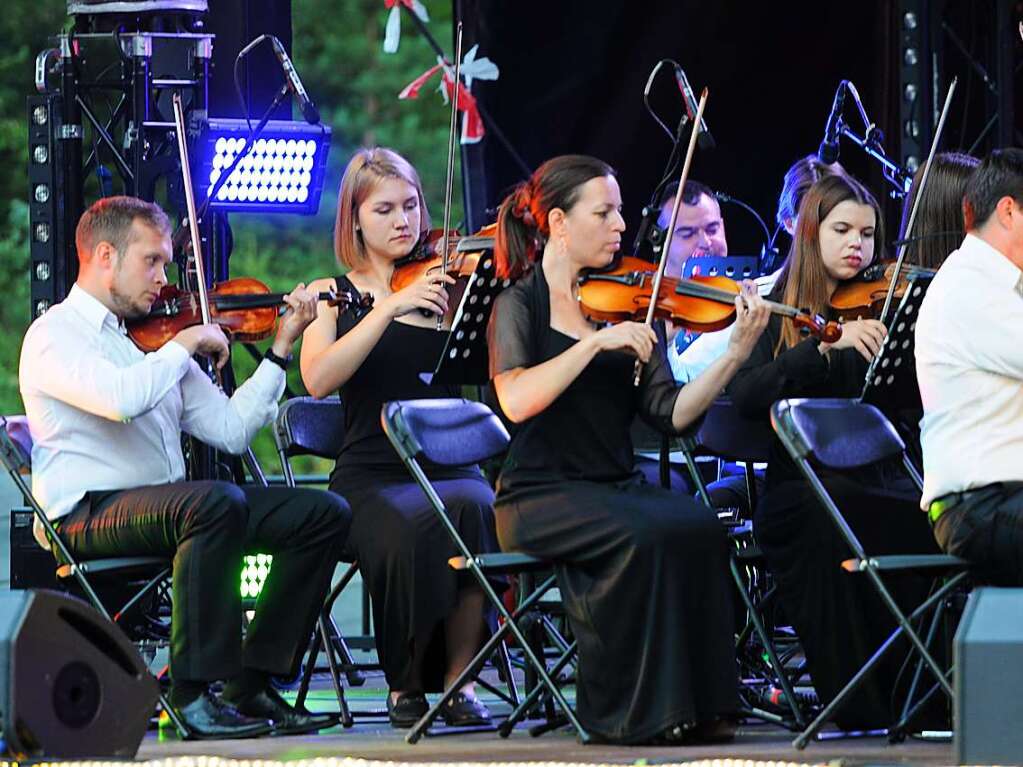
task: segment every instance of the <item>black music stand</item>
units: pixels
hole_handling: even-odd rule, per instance
[[[759,276],[758,265],[758,258],[754,256],[724,256],[705,255],[697,257],[690,257],[684,262],[682,277],[688,279],[694,276],[723,276],[735,280],[754,279]]]
[[[472,385],[483,385],[489,383],[489,361],[487,343],[487,329],[494,301],[499,293],[513,283],[510,279],[501,279],[496,276],[494,255],[492,249],[480,256],[475,270],[468,282],[454,317],[454,321],[441,357],[433,373],[431,382],[439,384]]]
[[[934,275],[908,274],[909,285],[889,326],[889,333],[879,353],[869,367],[860,400],[873,405],[888,413],[900,410],[920,410],[922,407],[915,365],[915,345],[914,334],[919,308]]]

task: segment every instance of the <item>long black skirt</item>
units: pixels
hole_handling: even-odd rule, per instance
[[[734,713],[738,705],[732,622],[732,594],[727,580],[727,539],[713,511],[689,498],[636,480],[618,484],[573,481],[517,491],[497,501],[498,537],[503,548],[553,560],[568,618],[579,645],[577,684],[577,714],[587,730],[605,739],[624,743],[645,741],[674,725]]]
[[[805,480],[789,480],[776,485],[763,496],[754,515],[754,532],[776,581],[785,617],[791,622],[803,646],[810,677],[822,703],[830,702],[897,626],[895,620],[866,576],[845,572],[839,565],[854,555]],[[840,475],[824,473],[821,480],[869,555],[940,553],[925,515],[919,508],[919,494],[910,486],[869,487]],[[843,730],[876,729],[892,724],[901,701],[895,680],[908,684],[907,674],[899,674],[909,648],[908,642],[900,642],[890,650],[847,703],[836,712],[836,721]],[[910,575],[882,578],[902,608],[911,610],[926,598],[931,580]],[[930,721],[941,720],[940,699],[927,715]]]
[[[412,652],[423,657],[420,682],[425,692],[442,691],[446,660],[446,648],[442,621],[454,611],[460,589],[475,582],[470,574],[450,569],[448,559],[461,553],[428,502],[421,488],[411,480],[404,467],[336,471],[329,488],[343,496],[352,507],[353,521],[345,552],[358,558],[362,578],[371,595],[375,637],[379,659],[390,689],[409,690],[417,687]],[[474,554],[497,551],[493,509],[494,495],[490,486],[480,474],[468,470],[432,482],[458,532]],[[430,636],[426,648],[413,648],[416,636]],[[486,609],[480,620],[488,620],[492,611]],[[507,585],[502,581],[493,582],[499,590]]]

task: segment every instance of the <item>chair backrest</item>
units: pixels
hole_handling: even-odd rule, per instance
[[[874,406],[850,399],[789,399],[776,402],[771,409],[771,423],[782,442],[794,457],[806,458],[821,465],[836,469],[856,468],[904,455],[905,447],[904,442],[887,418]]]
[[[385,402],[381,414],[384,431],[403,459],[423,457],[435,464],[446,466],[459,466],[477,463],[499,454],[506,449],[510,439],[507,431],[496,415],[483,403],[460,399],[424,399]]]
[[[8,471],[19,472],[31,472],[31,456],[33,443],[26,415],[16,415],[0,416],[0,439],[2,443],[0,447],[0,457]]]
[[[339,398],[333,397],[322,399],[304,396],[290,399],[281,406],[275,423],[274,434],[278,450],[282,458],[300,455],[313,455],[334,460],[340,452],[345,433],[344,411]]]
[[[770,427],[766,422],[754,420],[742,416],[730,398],[718,398],[707,410],[695,436],[696,443],[707,452],[728,460],[760,462],[767,462],[774,437]]]

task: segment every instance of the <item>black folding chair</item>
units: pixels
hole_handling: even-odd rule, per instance
[[[551,563],[521,553],[473,554],[449,518],[444,505],[419,463],[420,457],[440,466],[454,467],[479,463],[504,452],[509,442],[509,434],[495,414],[485,404],[459,399],[428,399],[386,402],[382,409],[382,423],[385,432],[403,462],[425,495],[461,554],[452,560],[452,566],[463,567],[473,574],[488,599],[503,620],[502,624],[460,675],[410,732],[406,740],[413,744],[425,733],[444,705],[479,670],[494,651],[504,652],[504,638],[510,633],[520,645],[523,654],[543,685],[575,729],[581,742],[587,743],[590,739],[553,677],[567,664],[574,651],[572,645],[566,646],[553,671],[549,671],[524,634],[517,619],[530,607],[530,603],[553,585],[552,576],[513,613],[508,610],[488,579],[488,575],[550,569]],[[513,714],[513,719],[522,715],[527,704],[524,700]],[[508,682],[513,700],[518,697],[509,672]]]
[[[102,615],[116,625],[137,605],[168,579],[172,570],[171,559],[167,557],[139,556],[80,560],[74,557],[30,489],[24,475],[31,473],[32,438],[25,415],[0,416],[0,458],[13,481],[33,511],[35,519],[42,527],[58,562],[57,577],[66,582],[73,579],[89,603]],[[108,609],[89,580],[89,576],[108,577],[122,581],[129,578],[136,580],[141,576],[140,586],[130,598],[113,611]],[[162,690],[159,696],[160,706],[183,738],[190,737],[190,731]]]
[[[841,564],[847,572],[864,574],[872,584],[898,625],[880,647],[818,716],[792,743],[795,748],[802,749],[862,682],[866,675],[901,635],[906,635],[921,664],[935,677],[937,687],[952,701],[953,691],[949,676],[936,661],[913,625],[932,610],[939,610],[947,595],[964,583],[968,576],[966,561],[950,555],[895,555],[873,556],[867,553],[815,471],[815,465],[835,470],[848,470],[900,458],[907,472],[919,489],[923,481],[907,456],[903,440],[885,416],[875,407],[855,400],[837,399],[791,399],[777,402],[771,408],[772,426],[855,557]],[[884,583],[883,576],[901,573],[926,574],[943,583],[932,590],[931,595],[907,615],[899,606]],[[902,728],[928,697],[929,692],[914,708],[908,700],[897,728]],[[936,617],[931,623],[928,639],[933,637],[937,623]]]
[[[289,399],[280,408],[274,426],[274,437],[285,482],[289,487],[297,487],[297,481],[289,460],[301,455],[310,455],[334,460],[340,452],[345,433],[344,409],[338,397],[319,399],[306,396]],[[301,706],[305,702],[320,650],[324,649],[332,682],[339,706],[340,719],[343,727],[353,727],[355,716],[377,718],[388,716],[385,710],[358,711],[353,713],[348,705],[341,679],[342,674],[350,686],[360,686],[366,682],[362,672],[366,670],[381,670],[378,663],[356,663],[344,636],[331,615],[333,605],[358,572],[358,562],[352,558],[342,576],[327,596],[317,621],[317,626],[297,695],[296,705]]]
[[[729,570],[746,613],[746,623],[736,636],[736,655],[740,670],[745,713],[798,731],[806,727],[807,718],[800,697],[793,689],[802,673],[802,664],[791,670],[786,664],[800,651],[792,634],[779,633],[771,617],[776,603],[776,587],[771,584],[764,557],[754,538],[751,520],[739,521],[727,525],[730,544]],[[696,467],[695,456],[708,454],[730,461],[743,461],[746,466],[746,481],[751,513],[757,502],[753,464],[767,462],[774,435],[767,424],[742,417],[729,398],[719,398],[710,407],[696,428],[681,437],[681,448],[698,495],[704,503],[713,508],[708,489]],[[768,704],[783,711],[787,709],[790,716],[763,709]],[[782,701],[772,701],[775,691],[780,691]],[[779,649],[783,641],[786,648]]]

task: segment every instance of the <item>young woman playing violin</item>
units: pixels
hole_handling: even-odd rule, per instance
[[[888,612],[867,582],[845,574],[838,565],[851,554],[780,443],[776,443],[767,469],[767,489],[754,513],[754,532],[775,577],[784,609],[802,642],[812,680],[822,703],[831,700],[895,627]],[[827,315],[829,298],[842,283],[853,278],[875,258],[883,241],[882,219],[876,199],[852,177],[841,175],[824,178],[808,190],[800,207],[792,247],[772,296]],[[747,417],[767,419],[773,402],[788,397],[857,397],[861,391],[868,363],[878,351],[887,332],[877,320],[855,320],[844,323],[841,339],[833,345],[802,337],[773,318],[751,355],[727,388],[738,409]],[[918,512],[918,493],[908,484],[893,484],[886,472],[862,471],[841,474],[822,472],[822,480],[869,551],[879,553],[935,552],[934,542],[924,516]],[[837,714],[837,722],[847,730],[889,725],[892,687],[902,656],[890,652],[855,696]],[[919,584],[906,582],[903,587],[915,590]]]
[[[436,315],[444,316],[449,305],[445,286],[454,280],[440,274],[426,275],[396,293],[390,288],[396,261],[411,254],[430,226],[416,169],[394,151],[380,148],[356,152],[341,182],[335,232],[335,254],[347,274],[315,281],[310,290],[345,290],[374,296],[373,308],[366,313],[340,312],[321,303],[319,316],[304,334],[300,366],[306,388],[317,398],[339,391],[345,411],[346,434],[329,486],[349,498],[354,516],[349,545],[372,597],[378,654],[390,689],[388,708],[393,726],[410,727],[428,710],[424,692],[437,690],[457,676],[478,649],[485,628],[482,590],[447,567],[447,559],[457,553],[419,488],[411,480],[381,430],[380,413],[384,400],[460,396],[457,387],[429,386],[419,376],[434,369],[443,349],[446,334],[437,331]],[[493,527],[493,492],[478,469],[427,471],[465,540],[478,552],[497,550]],[[486,724],[490,715],[469,684],[442,713],[449,724]]]
[[[597,738],[620,743],[730,738],[735,728],[728,718],[738,706],[725,535],[713,511],[691,499],[645,483],[634,469],[628,426],[637,412],[662,429],[678,431],[700,416],[748,354],[767,322],[768,311],[749,283],[736,301],[738,320],[728,351],[695,382],[683,388],[676,385],[650,326],[630,321],[599,328],[587,319],[577,299],[577,279],[583,271],[609,266],[618,251],[624,226],[619,188],[611,167],[589,156],[561,156],[544,163],[499,209],[496,257],[500,273],[521,278],[497,298],[489,331],[491,377],[501,409],[518,426],[498,483],[497,520],[501,546],[553,560],[572,629],[579,643],[577,703],[580,721]],[[635,359],[643,362],[639,387],[633,385]]]

